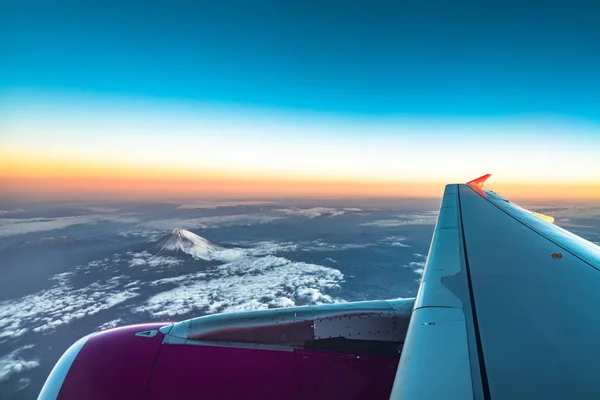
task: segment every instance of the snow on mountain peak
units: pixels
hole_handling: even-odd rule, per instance
[[[217,260],[226,261],[238,259],[244,255],[240,250],[234,249],[227,249],[212,242],[194,233],[184,229],[175,229],[157,243],[158,250],[175,251],[181,251],[199,259],[208,260]]]

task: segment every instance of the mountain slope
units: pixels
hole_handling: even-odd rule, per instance
[[[243,250],[235,249],[228,249],[218,245],[194,233],[184,229],[176,229],[156,243],[156,247],[161,251],[166,251],[183,252],[192,256],[192,257],[209,261],[211,260],[228,261],[238,259],[244,256]]]

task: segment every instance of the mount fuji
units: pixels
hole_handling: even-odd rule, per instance
[[[159,240],[156,244],[156,248],[160,251],[181,252],[188,254],[195,258],[210,261],[220,261],[227,262],[237,260],[244,257],[246,254],[243,249],[233,248],[226,248],[185,229],[175,229],[168,235]]]

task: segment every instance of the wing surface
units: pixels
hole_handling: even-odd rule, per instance
[[[391,398],[396,399],[454,398],[497,399],[600,398],[600,248],[593,244],[551,223],[551,218],[534,214],[483,188],[480,179],[465,185],[447,185],[421,285],[414,307]]]

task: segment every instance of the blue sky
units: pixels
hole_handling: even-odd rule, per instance
[[[212,1],[0,1],[0,185],[10,191],[45,191],[67,181],[72,193],[81,190],[77,179],[118,192],[126,179],[137,181],[140,188],[153,179],[163,179],[157,190],[164,191],[168,182],[189,180],[204,188],[209,180],[219,187],[235,187],[237,182],[264,181],[264,194],[285,191],[278,181],[315,195],[324,193],[320,182],[337,181],[345,194],[409,193],[408,184],[415,184],[414,195],[438,193],[441,183],[462,182],[493,172],[494,181],[515,184],[585,185],[586,196],[600,196],[600,22],[600,5],[593,1],[548,2],[486,1]],[[239,186],[240,197],[257,185]],[[367,186],[379,181],[377,191]]]
[[[310,110],[359,115],[452,116],[498,117],[532,115],[555,115],[600,121],[600,6],[593,1],[547,2],[487,1],[179,1],[172,2],[112,1],[1,1],[0,32],[3,61],[0,65],[0,88],[70,91],[198,101],[214,104],[250,105],[272,109]]]

